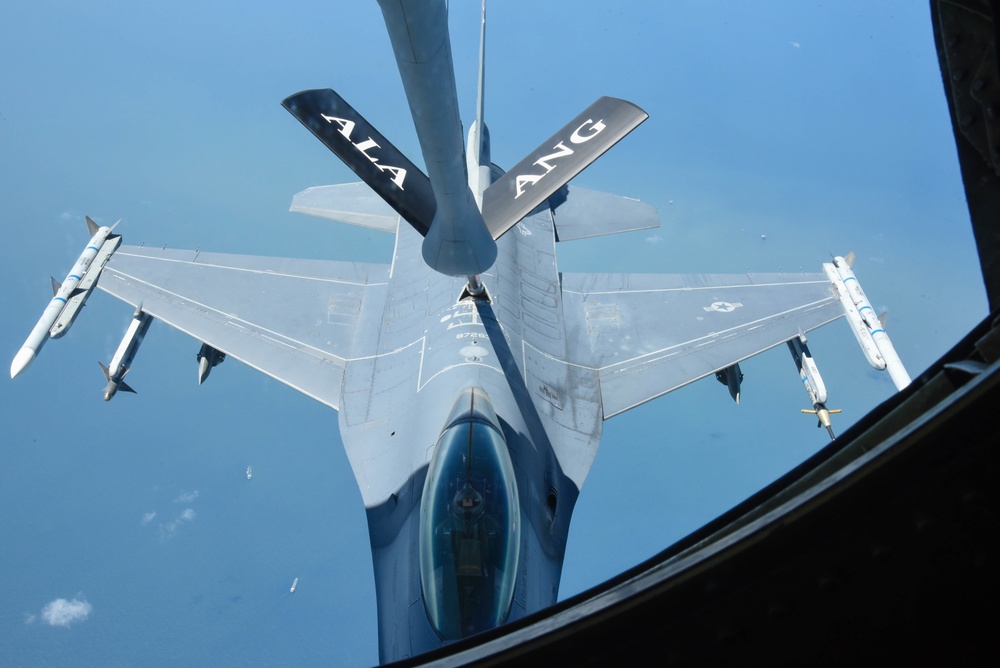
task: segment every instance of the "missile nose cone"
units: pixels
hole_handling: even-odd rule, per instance
[[[35,358],[35,351],[27,347],[22,347],[15,356],[11,364],[10,373],[12,379],[16,377],[24,371],[32,363]]]
[[[210,370],[209,362],[207,357],[203,356],[199,358],[198,381],[199,385],[203,383],[208,374]]]

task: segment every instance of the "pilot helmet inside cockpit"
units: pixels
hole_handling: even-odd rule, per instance
[[[455,495],[453,502],[453,509],[456,515],[460,518],[466,520],[474,519],[482,515],[484,508],[483,498],[481,494],[473,488],[470,482],[466,481],[463,486]]]

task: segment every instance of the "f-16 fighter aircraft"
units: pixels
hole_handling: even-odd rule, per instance
[[[484,58],[480,49],[478,109],[465,142],[458,107],[445,0],[379,0],[421,147],[423,171],[332,90],[307,90],[284,99],[283,106],[360,177],[359,183],[311,188],[294,196],[292,210],[396,234],[395,250],[390,265],[259,257],[121,246],[98,268],[100,289],[201,341],[199,380],[224,356],[239,360],[338,411],[340,431],[367,511],[376,586],[381,661],[411,656],[527,615],[555,603],[573,508],[600,444],[603,421],[706,376],[715,375],[739,399],[742,360],[788,342],[819,419],[829,421],[825,391],[802,334],[847,314],[875,363],[902,369],[843,257],[816,274],[661,275],[560,273],[556,259],[557,242],[658,226],[657,212],[641,202],[567,185],[573,177],[647,118],[639,106],[603,96],[507,172],[491,162],[483,92]],[[54,314],[41,320],[25,358],[38,350]]]

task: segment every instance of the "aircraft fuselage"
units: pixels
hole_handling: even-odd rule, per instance
[[[383,661],[424,652],[443,643],[429,623],[424,604],[417,558],[420,500],[429,461],[456,398],[467,387],[481,388],[489,396],[509,449],[519,494],[522,534],[513,602],[506,620],[515,619],[556,602],[570,515],[600,440],[602,425],[596,372],[564,364],[566,339],[551,213],[543,208],[498,241],[498,262],[482,276],[489,299],[461,298],[466,281],[432,271],[421,258],[421,236],[405,224],[399,227],[395,260],[385,294],[384,323],[375,358],[352,361],[346,366],[340,422],[344,443],[364,496],[371,533],[379,618],[380,654]]]

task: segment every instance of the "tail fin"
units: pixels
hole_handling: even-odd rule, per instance
[[[631,102],[603,96],[489,187],[484,193],[482,211],[484,219],[493,238],[497,239],[646,119],[649,115]]]
[[[471,190],[478,206],[482,209],[484,191],[491,185],[491,161],[489,132],[485,122],[485,59],[486,15],[485,0],[483,0],[481,18],[478,85],[476,109],[476,117],[469,130],[467,148],[467,166]]]
[[[281,104],[294,116],[423,236],[427,234],[437,208],[429,178],[332,89],[318,89],[300,92],[285,99]]]

